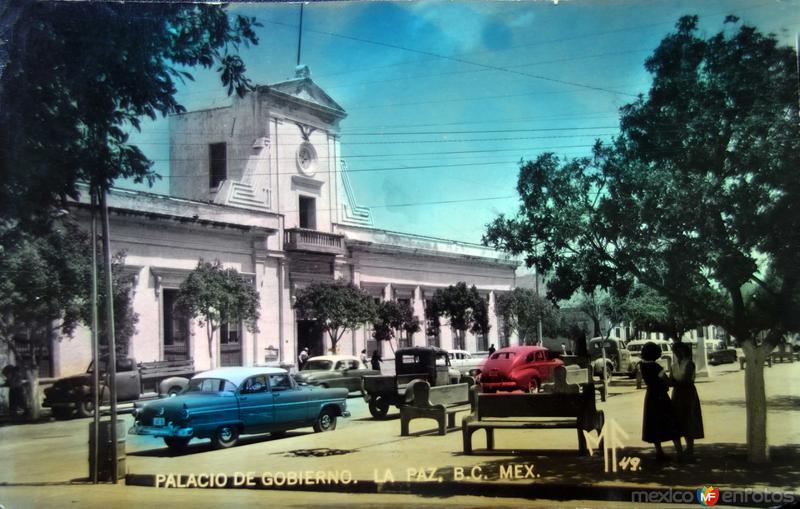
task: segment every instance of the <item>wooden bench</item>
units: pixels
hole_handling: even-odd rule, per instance
[[[472,434],[479,429],[485,429],[488,450],[494,450],[494,429],[558,429],[573,428],[577,430],[579,452],[584,455],[588,452],[583,431],[596,430],[600,435],[604,424],[604,413],[595,408],[595,390],[592,384],[583,385],[581,392],[577,394],[554,393],[550,394],[527,394],[521,393],[499,394],[477,394],[474,412],[462,420],[462,428],[463,450],[465,454],[472,454]]]
[[[408,385],[406,389],[406,404],[400,407],[401,425],[401,436],[409,436],[409,424],[412,419],[425,418],[437,420],[438,426],[438,435],[446,435],[445,417],[447,417],[447,427],[455,427],[455,413],[463,411],[472,411],[474,395],[471,390],[472,383],[465,383],[431,387],[427,381],[417,380]]]
[[[781,362],[787,362],[793,363],[795,359],[800,360],[800,352],[786,351],[775,351],[770,354],[770,359],[772,363]]]

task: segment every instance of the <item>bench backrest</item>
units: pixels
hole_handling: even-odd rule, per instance
[[[456,384],[433,387],[430,388],[428,397],[431,404],[434,405],[440,404],[447,405],[462,403],[469,401],[469,384],[465,383],[461,384]]]
[[[585,386],[584,391],[578,394],[528,394],[522,393],[500,394],[478,394],[475,412],[478,419],[493,418],[536,417],[581,417],[595,412],[594,395],[588,396]]]

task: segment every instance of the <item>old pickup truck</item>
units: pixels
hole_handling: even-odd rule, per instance
[[[385,417],[390,406],[399,406],[404,403],[405,389],[412,380],[425,380],[433,387],[438,386],[459,383],[463,377],[460,372],[450,365],[448,351],[434,347],[413,347],[398,349],[395,353],[395,375],[381,375],[363,376],[362,381],[362,390],[370,412],[372,416],[379,419]]]
[[[128,402],[150,397],[178,395],[188,386],[189,379],[194,373],[194,365],[192,360],[182,361],[163,361],[138,363],[132,358],[118,358],[116,362],[116,380],[117,402]],[[94,414],[92,383],[94,367],[91,363],[85,373],[59,379],[51,386],[44,390],[45,395],[43,406],[51,408],[54,417],[58,419],[68,419],[76,413],[82,417],[88,417]],[[110,400],[105,373],[105,362],[100,362],[100,394],[101,404],[108,404]]]

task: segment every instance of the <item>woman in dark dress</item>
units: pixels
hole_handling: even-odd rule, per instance
[[[704,438],[704,431],[700,401],[694,384],[695,370],[695,365],[692,359],[691,347],[683,343],[678,343],[672,348],[677,360],[672,369],[672,381],[674,386],[672,393],[672,405],[679,433],[686,441],[686,455],[690,460],[693,456],[693,450],[694,440]]]
[[[371,357],[371,368],[376,371],[380,371],[381,369],[382,358],[381,357],[377,350],[374,350]]]
[[[642,441],[653,443],[656,450],[658,461],[667,459],[661,446],[661,442],[672,440],[679,455],[683,454],[677,427],[670,398],[668,392],[668,378],[663,368],[655,362],[661,355],[661,347],[651,342],[644,345],[641,352],[641,368],[642,377],[647,387],[644,401]]]

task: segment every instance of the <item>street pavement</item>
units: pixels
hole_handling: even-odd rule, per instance
[[[336,431],[316,434],[308,427],[277,438],[266,435],[244,437],[241,444],[228,450],[211,450],[207,441],[193,441],[185,454],[171,453],[160,439],[128,435],[126,445],[127,485],[97,486],[82,484],[88,474],[88,419],[0,427],[0,505],[6,507],[62,507],[65,500],[76,500],[76,507],[100,507],[110,496],[119,508],[165,501],[195,507],[242,506],[274,500],[285,506],[342,505],[497,507],[585,507],[626,506],[635,492],[647,500],[666,503],[664,487],[694,490],[705,485],[742,494],[746,488],[762,494],[762,499],[737,500],[735,506],[764,506],[763,492],[800,494],[800,363],[784,363],[765,369],[769,405],[768,434],[772,450],[772,463],[759,467],[746,463],[743,372],[735,365],[715,367],[713,376],[696,381],[702,403],[706,437],[696,443],[696,463],[656,462],[652,447],[640,440],[644,390],[636,390],[634,381],[615,377],[607,402],[597,404],[605,411],[608,434],[616,421],[616,471],[606,464],[601,450],[588,457],[578,456],[576,430],[497,430],[495,451],[486,451],[483,431],[473,436],[474,456],[463,455],[460,430],[450,430],[446,436],[435,435],[435,421],[412,420],[410,437],[400,437],[399,411],[392,409],[387,420],[372,420],[363,400],[354,396],[347,399],[352,418],[340,419]],[[152,488],[154,482],[165,488],[187,484],[214,478],[242,488],[217,490]],[[133,423],[130,416],[123,416],[128,426]]]

